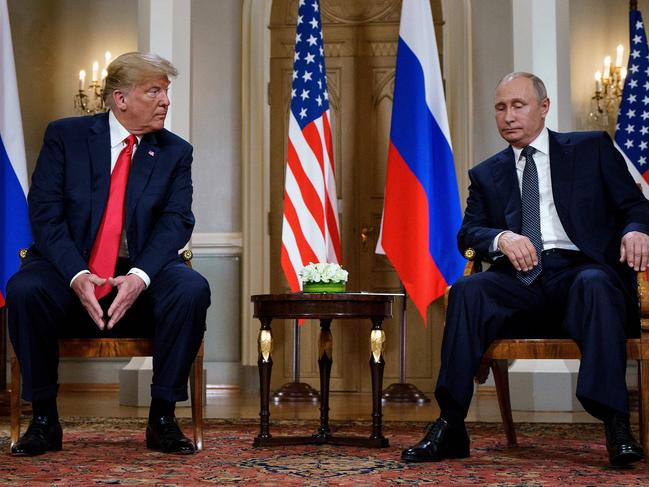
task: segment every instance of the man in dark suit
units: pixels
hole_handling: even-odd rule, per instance
[[[632,438],[629,427],[628,397],[625,379],[627,334],[639,331],[634,271],[647,269],[649,257],[649,204],[633,181],[623,159],[605,132],[557,133],[547,130],[544,123],[550,105],[543,82],[531,73],[508,74],[497,86],[495,97],[496,122],[501,135],[511,146],[471,169],[469,195],[463,223],[457,238],[462,254],[493,263],[488,271],[462,278],[451,287],[442,348],[441,366],[435,394],[442,413],[419,443],[403,451],[402,458],[407,461],[431,461],[469,456],[469,439],[464,423],[473,392],[473,379],[483,354],[494,339],[506,336],[529,336],[536,333],[551,334],[550,323],[559,322],[560,331],[577,341],[582,353],[576,395],[587,411],[604,422],[607,448],[612,465],[627,465],[643,459],[642,447]],[[530,318],[539,315],[560,317],[536,322]]]
[[[63,119],[50,123],[45,133],[44,142],[32,179],[28,200],[34,242],[19,272],[9,281],[7,301],[10,337],[20,363],[23,380],[23,399],[32,402],[33,418],[27,431],[12,448],[13,455],[32,456],[63,447],[56,402],[58,387],[58,336],[154,336],[152,399],[146,436],[147,447],[173,453],[194,453],[194,445],[182,432],[174,419],[175,402],[187,399],[187,383],[191,365],[203,338],[211,293],[206,279],[183,263],[177,252],[189,241],[193,227],[191,166],[192,145],[163,128],[170,101],[167,95],[170,79],[178,73],[171,63],[155,54],[134,52],[121,55],[109,65],[103,98],[111,111],[94,116]]]

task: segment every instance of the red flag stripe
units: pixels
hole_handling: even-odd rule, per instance
[[[335,169],[333,155],[331,136],[331,129],[329,124],[328,109],[317,122],[321,137],[321,144],[326,148],[324,165],[325,173],[324,177],[326,189],[326,210],[328,237],[328,242],[332,242],[328,247],[328,259],[337,262],[342,262],[338,215],[334,208],[337,208],[337,192],[335,180]]]
[[[290,289],[294,292],[300,290],[300,284],[298,276],[294,266],[290,259],[288,250],[285,245],[282,245],[281,250],[281,254],[280,258],[283,271],[286,277],[289,284]]]
[[[330,261],[338,263],[342,261],[340,237],[338,231],[338,222],[330,201],[327,199],[326,211],[327,209],[327,227],[329,240],[332,244],[327,246],[329,251],[328,256]]]
[[[320,174],[321,179],[324,172],[323,148],[321,141],[321,132],[316,125],[318,118],[317,120],[304,127],[303,131],[304,139],[309,146],[319,166]]]
[[[321,234],[324,235],[324,213],[322,200],[319,192],[314,186],[305,171],[301,160],[296,152],[291,140],[289,140],[288,149],[288,169],[291,174],[287,171],[287,183],[290,176],[294,178],[296,182],[296,188],[299,194],[291,192],[291,198],[295,200],[300,199],[312,216],[320,230]]]
[[[299,128],[297,120],[291,114],[291,119],[289,123],[289,140],[292,144],[298,156],[305,173],[318,194],[323,196],[325,188],[325,183],[323,179],[323,171],[321,162],[318,159],[309,142],[306,140],[305,135]]]
[[[287,255],[286,262],[282,264],[283,269],[285,272],[290,271],[290,278],[288,272],[286,275],[288,280],[291,284],[291,290],[295,292],[300,290],[300,283],[297,272],[303,267],[297,244],[294,237],[293,231],[284,217],[283,221],[282,242],[282,246],[285,250]]]
[[[332,139],[330,123],[329,122],[329,109],[323,113],[322,119],[322,123],[323,127],[322,132],[325,142],[326,152],[328,156],[332,174],[335,174]]]
[[[301,258],[301,262],[317,262],[318,258],[314,252],[309,242],[306,238],[302,230],[298,216],[294,207],[290,199],[285,197],[284,216],[286,222],[290,226]]]
[[[318,210],[316,214],[312,213],[303,198],[300,186],[289,167],[287,170],[285,186],[285,198],[289,199],[294,209],[297,216],[297,221],[295,224],[300,226],[305,235],[307,235],[309,243],[316,255],[321,255],[325,253],[325,236],[323,227],[324,223],[322,215],[323,211],[321,205],[315,206]]]
[[[428,203],[424,192],[418,180],[395,147],[390,143],[386,180],[384,211],[384,228],[382,245],[426,325],[427,317],[426,311],[429,304],[434,298],[443,294],[447,285],[432,257],[428,248]],[[411,188],[411,191],[401,191],[400,188]],[[418,228],[419,232],[412,232],[412,228]],[[401,237],[408,234],[406,239]]]

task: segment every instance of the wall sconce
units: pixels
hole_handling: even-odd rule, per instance
[[[101,78],[99,78],[99,65],[98,61],[94,61],[92,65],[92,77],[87,88],[85,87],[86,73],[85,69],[79,72],[79,80],[78,91],[74,98],[74,108],[77,113],[81,115],[92,115],[107,111],[103,98],[103,94],[107,72],[107,68],[111,60],[111,53],[106,51],[104,57],[105,64],[101,72]]]
[[[617,45],[615,65],[612,64],[611,56],[605,56],[603,63],[603,70],[595,72],[595,92],[591,99],[591,106],[589,116],[590,128],[607,131],[614,137],[615,121],[622,94],[625,79],[628,70],[622,65],[623,61],[624,49],[622,45]]]

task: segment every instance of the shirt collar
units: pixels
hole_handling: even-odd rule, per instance
[[[533,147],[536,151],[545,155],[549,155],[549,133],[547,128],[544,128],[539,134],[529,145]],[[512,146],[514,153],[514,159],[517,163],[520,159],[521,153],[524,148],[517,148]]]
[[[114,149],[120,147],[124,144],[124,140],[130,135],[129,131],[119,122],[112,111],[109,111],[109,118],[110,140],[111,149]],[[141,136],[137,136],[137,144],[139,144],[141,140]]]

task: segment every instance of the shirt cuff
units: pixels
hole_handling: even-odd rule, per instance
[[[499,240],[502,235],[508,231],[506,230],[505,230],[496,235],[496,236],[492,242],[492,243],[489,250],[491,253],[501,252],[500,251],[498,247]]]
[[[137,276],[143,280],[145,284],[145,289],[149,287],[151,281],[147,273],[140,269],[135,267],[133,267],[128,271],[127,275],[132,274],[136,275]]]
[[[90,271],[88,270],[83,270],[74,275],[70,282],[70,287],[72,287],[72,285],[75,279],[79,276],[83,274],[90,274]]]

